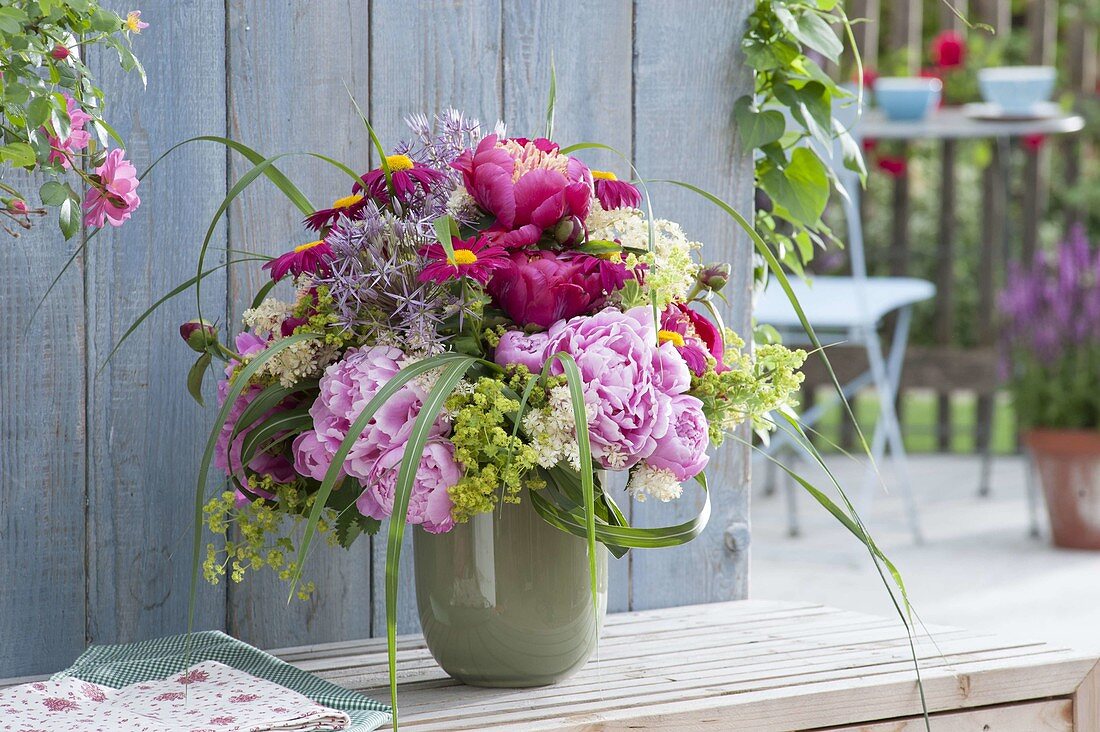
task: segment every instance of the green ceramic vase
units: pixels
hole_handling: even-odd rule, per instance
[[[447,533],[435,535],[417,529],[414,533],[415,582],[420,621],[429,651],[451,677],[469,685],[513,688],[550,685],[565,678],[581,668],[593,653],[606,611],[607,587],[607,551],[597,544],[598,592],[599,613],[593,611],[585,541],[551,526],[538,516],[524,493],[519,504],[506,504],[490,514],[479,514]]]

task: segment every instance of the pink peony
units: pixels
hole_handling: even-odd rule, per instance
[[[313,434],[305,433],[294,441],[295,466],[300,474],[315,478],[323,475],[354,421],[378,392],[400,369],[405,354],[395,347],[374,346],[349,350],[343,359],[329,366],[319,383],[320,393],[309,411],[314,421]],[[381,406],[352,447],[342,468],[346,473],[363,481],[372,479],[377,461],[388,451],[405,444],[426,395],[422,388],[414,383],[408,383]],[[447,426],[440,420],[433,427],[432,436],[443,435]]]
[[[67,113],[70,119],[70,132],[67,137],[61,138],[55,135],[48,135],[48,143],[52,149],[48,157],[49,162],[57,163],[67,170],[71,168],[71,162],[69,157],[73,152],[86,149],[90,141],[90,133],[84,129],[85,124],[92,119],[71,96],[65,94]]]
[[[594,458],[604,467],[618,470],[630,467],[652,454],[670,426],[673,396],[686,390],[690,384],[690,378],[682,358],[670,347],[657,348],[651,310],[645,306],[623,313],[611,307],[595,315],[557,322],[550,329],[545,354],[547,358],[560,351],[570,354],[576,362],[584,382],[585,402],[595,412],[588,421]],[[560,363],[555,362],[551,370],[555,374],[563,373]]]
[[[512,248],[528,247],[538,242],[544,231],[571,217],[583,222],[587,216],[593,191],[591,175],[587,167],[575,158],[560,154],[556,145],[545,139],[530,141],[520,138],[501,140],[494,134],[483,139],[475,150],[467,150],[455,160],[452,166],[462,174],[465,187],[481,208],[495,217],[497,221],[488,233],[496,242]]]
[[[501,309],[519,326],[535,325],[545,328],[558,321],[586,313],[602,306],[609,292],[603,286],[604,273],[598,268],[588,269],[585,262],[594,258],[583,255],[558,254],[550,251],[542,250],[530,253],[518,251],[510,253],[510,262],[495,273],[486,288],[495,306]]]
[[[87,226],[102,227],[106,221],[116,227],[127,221],[140,204],[140,199],[136,193],[139,183],[134,166],[125,159],[125,150],[116,149],[109,152],[103,164],[95,169],[95,174],[91,177],[95,185],[90,189],[83,205],[85,213],[84,221]]]
[[[497,364],[502,366],[517,365],[524,365],[531,373],[539,373],[545,364],[544,353],[548,337],[546,333],[537,333],[527,334],[522,331],[515,330],[504,332],[496,348],[494,359]]]
[[[662,437],[658,439],[656,449],[644,461],[652,467],[669,471],[681,482],[691,479],[703,470],[709,461],[706,451],[709,443],[707,420],[702,410],[702,402],[693,396],[681,394],[671,398],[672,414],[670,427]]]
[[[244,441],[250,431],[243,428],[230,445],[230,438],[238,420],[248,406],[264,388],[258,385],[251,385],[242,392],[234,403],[225,422],[222,427],[215,447],[214,464],[228,476],[234,476],[243,484],[247,484],[247,477],[241,462],[241,453]],[[294,479],[294,470],[289,460],[281,454],[271,454],[260,450],[246,466],[252,471],[262,475],[269,475],[278,482],[289,482]],[[251,333],[243,332],[237,335],[235,343],[238,352],[243,356],[249,356],[264,350],[268,342]],[[226,378],[217,384],[218,405],[224,404],[230,388],[229,378],[237,365],[237,361],[231,361],[225,368]],[[288,407],[279,405],[265,413],[260,419],[266,418]],[[238,492],[238,502],[247,502],[249,498]],[[272,499],[276,497],[270,493],[260,492],[261,497]]]
[[[450,530],[454,524],[451,513],[453,506],[448,489],[456,484],[462,476],[461,468],[454,458],[454,446],[449,440],[433,439],[426,444],[410,497],[407,523],[420,526],[430,533],[442,533]],[[364,490],[355,503],[362,515],[380,519],[388,517],[392,514],[396,481],[406,445],[402,445],[385,453],[375,464],[373,473],[364,484]]]

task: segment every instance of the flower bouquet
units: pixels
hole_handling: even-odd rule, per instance
[[[1013,267],[999,302],[1006,321],[1003,336],[1008,362],[1009,385],[1025,442],[1039,472],[1046,495],[1054,543],[1066,547],[1100,549],[1100,347],[1100,253],[1090,245],[1083,227],[1077,226],[1053,256],[1040,251],[1029,268]]]
[[[417,585],[425,634],[445,669],[473,683],[516,685],[551,682],[583,664],[592,648],[602,606],[604,551],[621,558],[629,549],[681,545],[699,534],[709,518],[709,496],[695,520],[661,528],[631,528],[617,504],[624,500],[676,501],[689,481],[705,494],[708,452],[744,424],[766,432],[769,412],[789,406],[805,354],[773,343],[752,347],[723,325],[716,304],[729,277],[729,265],[699,262],[700,247],[675,222],[652,216],[644,188],[588,166],[575,154],[594,144],[563,148],[548,138],[510,137],[501,124],[489,133],[453,109],[435,118],[412,117],[410,140],[386,155],[371,131],[381,165],[361,176],[349,170],[349,189],[326,209],[316,210],[278,173],[278,181],[304,212],[302,243],[262,265],[272,278],[257,294],[231,349],[201,317],[181,326],[181,335],[199,355],[188,384],[200,401],[202,379],[215,359],[226,363],[216,390],[221,407],[199,473],[204,477],[212,462],[224,472],[233,488],[203,505],[205,478],[198,483],[200,519],[221,540],[207,545],[203,574],[212,582],[266,565],[307,595],[315,588],[301,579],[305,554],[318,533],[345,547],[388,522],[387,617],[393,663],[398,558],[406,525],[417,526]],[[462,633],[460,616],[482,623],[488,613],[495,623],[488,635],[507,636],[514,658],[530,657],[547,669],[530,648],[556,633],[564,652],[548,676],[520,668],[484,668],[483,659],[450,658],[446,633]],[[469,598],[479,580],[474,558],[486,536],[495,537],[497,558],[511,557],[511,573],[497,578],[493,598]],[[248,180],[271,171],[272,157],[256,165]],[[538,628],[519,621],[530,616],[557,618]],[[451,609],[445,634],[440,628],[439,607]],[[269,295],[277,284],[293,294],[285,300]],[[622,474],[626,489],[612,487],[614,473]],[[226,538],[231,523],[239,528],[238,539]]]

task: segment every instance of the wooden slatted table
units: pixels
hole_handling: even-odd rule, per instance
[[[400,727],[411,731],[498,730],[681,730],[907,732],[924,729],[908,641],[899,621],[807,604],[745,601],[611,615],[602,636],[598,657],[574,677],[556,686],[523,690],[485,689],[463,686],[449,679],[432,659],[419,636],[399,639]],[[1095,657],[1038,643],[1014,642],[960,629],[936,627],[916,643],[934,732],[1100,732],[1100,671]],[[283,659],[344,686],[363,691],[380,700],[388,699],[385,640],[372,639],[275,651]]]

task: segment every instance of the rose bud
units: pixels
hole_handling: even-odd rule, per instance
[[[49,53],[53,58],[60,61],[66,59],[71,55],[71,51],[64,45],[59,44]]]
[[[724,288],[728,281],[730,276],[730,265],[727,263],[713,263],[701,270],[698,276],[698,283],[703,287],[713,291],[719,291]]]
[[[9,211],[10,211],[16,214],[26,214],[28,210],[25,201],[17,198],[16,199],[12,199],[8,205]]]
[[[585,231],[583,224],[579,218],[575,216],[570,216],[562,219],[554,230],[554,238],[561,246],[572,246],[577,244],[583,239]]]
[[[191,349],[201,353],[206,351],[208,347],[218,342],[218,333],[216,328],[206,320],[194,319],[181,325],[179,329],[180,335]]]

